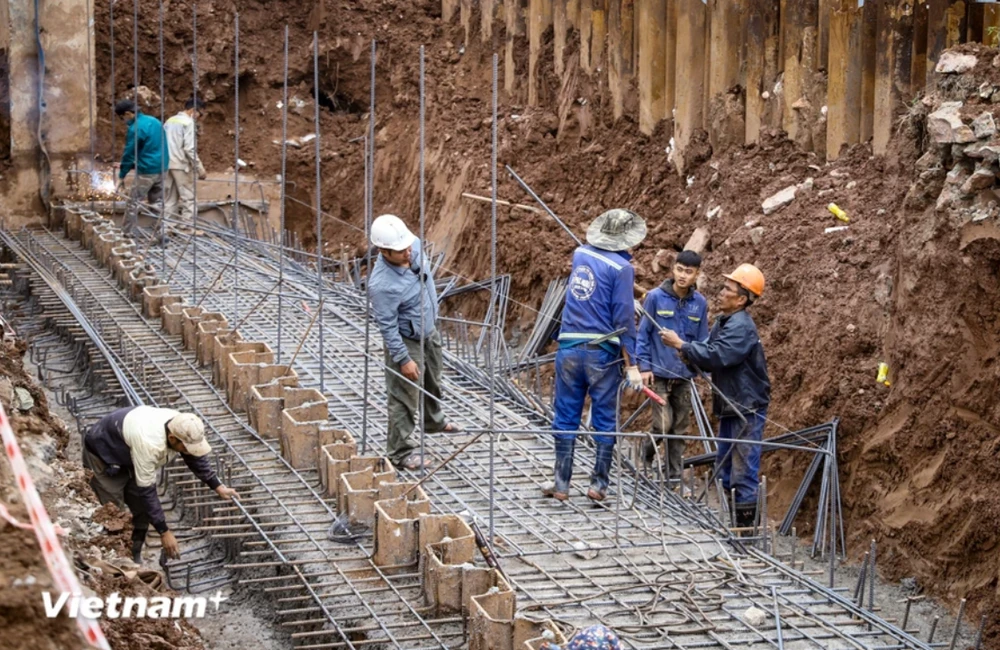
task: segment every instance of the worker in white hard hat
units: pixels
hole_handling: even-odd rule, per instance
[[[431,265],[423,256],[421,243],[400,218],[387,213],[373,220],[370,233],[371,243],[380,253],[370,273],[370,294],[373,314],[384,341],[385,374],[388,399],[388,425],[386,454],[395,466],[412,470],[429,465],[429,461],[420,455],[413,435],[422,391],[424,396],[423,424],[426,433],[461,431],[455,423],[446,423],[441,404],[442,342],[436,326],[438,317],[437,295]]]
[[[221,483],[209,461],[211,448],[206,439],[202,420],[193,414],[149,406],[137,406],[118,409],[103,417],[85,434],[83,444],[83,465],[94,473],[90,483],[102,504],[112,502],[120,507],[127,506],[133,517],[132,550],[133,560],[141,565],[141,552],[149,525],[152,524],[161,537],[162,547],[169,558],[180,557],[178,542],[169,528],[156,489],[157,470],[179,453],[191,471],[222,498],[231,499],[237,492]]]

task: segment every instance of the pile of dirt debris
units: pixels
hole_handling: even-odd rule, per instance
[[[97,507],[96,497],[86,484],[87,476],[77,460],[65,458],[72,435],[59,417],[50,412],[45,392],[26,374],[22,359],[26,346],[22,340],[4,340],[0,352],[0,401],[8,414],[30,472],[52,521],[67,531],[61,542],[68,557],[76,566],[86,595],[137,595],[170,594],[162,585],[162,578],[157,571],[138,571],[128,558],[131,533],[131,516],[112,505]],[[14,526],[0,517],[0,606],[0,648],[43,650],[85,648],[74,621],[61,613],[56,619],[47,619],[42,592],[56,592],[33,531]],[[165,619],[104,619],[101,625],[114,650],[199,650],[205,647],[197,630],[185,622]],[[29,520],[6,459],[0,460],[0,504],[17,520],[26,524]]]
[[[584,74],[572,46],[566,53],[566,76],[556,77],[549,47],[540,65],[540,107],[527,107],[524,88],[502,98],[498,127],[501,165],[510,164],[578,235],[604,209],[627,205],[648,219],[651,234],[635,252],[639,284],[652,288],[663,279],[671,257],[699,227],[705,230],[704,291],[714,296],[722,273],[749,260],[767,275],[767,295],[753,310],[769,359],[774,389],[769,435],[840,417],[844,499],[852,552],[856,557],[874,536],[880,543],[880,568],[891,578],[914,577],[922,587],[952,599],[967,595],[983,612],[996,608],[1000,559],[994,548],[1000,497],[993,489],[1000,410],[996,402],[1000,324],[994,307],[1000,294],[993,144],[997,137],[988,134],[1000,83],[995,50],[965,45],[957,52],[975,58],[972,68],[938,77],[935,92],[906,108],[888,155],[874,159],[866,146],[855,147],[830,164],[771,132],[758,145],[711,148],[705,137],[685,178],[670,165],[670,124],[647,138],[629,118],[613,120],[609,91]],[[363,252],[363,160],[356,138],[365,132],[369,38],[379,38],[374,211],[398,213],[414,223],[418,214],[417,45],[427,46],[427,194],[428,236],[447,251],[446,269],[464,278],[481,281],[489,271],[489,206],[462,198],[462,193],[489,194],[490,60],[506,37],[498,23],[489,42],[481,44],[475,15],[469,42],[461,26],[440,23],[440,3],[342,2],[308,5],[254,1],[200,1],[198,85],[211,104],[199,144],[211,170],[233,167],[233,21],[237,5],[241,13],[240,154],[261,177],[280,173],[281,24],[290,24],[290,137],[313,133],[311,30],[319,30],[322,190],[327,251]],[[512,275],[512,328],[529,327],[548,281],[566,274],[574,242],[545,215],[503,207],[499,214],[498,268]],[[132,80],[132,12],[115,13],[117,70],[111,77],[108,4],[96,13],[100,106],[110,106],[112,83],[119,97]],[[169,113],[190,94],[191,2],[176,2],[167,8],[165,70]],[[139,83],[158,88],[159,71],[154,0],[140,1]],[[288,176],[290,196],[311,205],[315,159],[309,147],[290,148]],[[804,458],[788,456],[771,461],[768,470],[779,508],[788,501],[804,469]],[[309,209],[292,201],[287,222],[308,242],[313,236]],[[501,173],[500,196],[513,202],[530,202],[517,185]],[[109,114],[101,111],[100,148],[112,159]],[[782,192],[791,199],[779,209],[763,209],[764,202]],[[889,364],[890,386],[875,381],[879,363]],[[831,202],[846,212],[849,222],[840,221],[827,209]],[[516,47],[520,70],[528,47]]]

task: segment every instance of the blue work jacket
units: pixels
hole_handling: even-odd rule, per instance
[[[660,341],[659,330],[665,328],[675,331],[683,341],[705,341],[709,335],[707,299],[694,288],[683,298],[679,297],[673,289],[673,279],[668,279],[659,287],[649,292],[644,303],[645,311],[655,319],[656,324],[644,317],[639,323],[637,348],[638,366],[641,372],[652,372],[654,376],[666,379],[689,379],[696,375],[694,371],[681,360],[677,350],[667,346]]]
[[[681,352],[690,363],[711,374],[712,380],[718,390],[730,400],[739,411],[745,415],[766,407],[770,400],[770,385],[764,352],[755,323],[745,309],[729,315],[719,316],[706,342],[690,342],[682,345]],[[717,417],[736,416],[735,411],[721,398],[713,392],[713,412]]]
[[[374,264],[370,279],[370,293],[373,315],[393,362],[403,365],[411,360],[403,338],[417,340],[428,337],[435,332],[438,315],[437,293],[430,262],[424,259],[421,242],[417,239],[411,247],[411,263],[409,267],[401,267],[388,263],[380,253]]]
[[[626,252],[611,252],[587,245],[576,248],[573,257],[573,269],[568,283],[559,336],[560,347],[570,347],[599,339],[620,329],[625,329],[624,334],[606,339],[607,345],[625,348],[633,362],[636,358],[636,331],[633,300],[634,270],[631,264],[631,256]]]
[[[140,112],[129,124],[119,174],[120,179],[124,179],[133,168],[137,168],[137,173],[143,175],[159,174],[168,170],[169,156],[168,147],[161,122],[156,118]],[[138,137],[138,148],[135,142]]]

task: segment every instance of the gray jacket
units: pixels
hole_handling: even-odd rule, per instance
[[[199,175],[204,175],[205,170],[197,154],[195,146],[195,133],[196,125],[194,119],[183,111],[168,119],[163,127],[165,132],[169,151],[169,169],[190,172],[195,169]]]
[[[435,284],[430,265],[422,255],[421,242],[417,241],[411,248],[411,267],[400,267],[390,264],[380,254],[374,264],[370,279],[370,292],[373,314],[391,358],[396,363],[402,365],[411,360],[403,339],[418,340],[435,332],[438,315],[438,308]],[[421,327],[422,318],[421,297],[423,297],[423,331]],[[421,291],[421,279],[426,289]]]

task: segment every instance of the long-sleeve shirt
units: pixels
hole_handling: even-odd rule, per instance
[[[132,169],[136,168],[138,174],[146,175],[159,174],[167,170],[169,154],[161,123],[158,119],[140,112],[129,124],[119,174],[120,179],[124,179]]]
[[[168,119],[164,125],[169,154],[169,169],[182,171],[186,173],[196,170],[200,176],[204,172],[204,168],[197,154],[195,143],[195,135],[196,125],[194,119],[186,112],[182,111]]]
[[[754,321],[744,309],[731,314],[720,316],[712,329],[708,340],[704,342],[691,342],[683,344],[681,351],[688,361],[703,370],[711,372],[712,379],[719,392],[726,396],[741,413],[750,414],[768,405],[770,400],[770,384],[763,347]],[[713,395],[713,413],[720,417],[737,415],[733,408],[717,395]]]
[[[180,413],[176,410],[144,406],[118,409],[100,419],[85,435],[84,442],[87,449],[113,470],[128,472],[134,479],[154,528],[161,533],[167,530],[166,520],[156,490],[156,471],[168,462],[177,453],[167,446],[166,424]],[[181,453],[185,465],[212,490],[221,485],[207,457],[197,457]]]
[[[583,344],[604,337],[620,329],[625,329],[623,334],[605,339],[608,344],[624,347],[633,363],[636,359],[636,336],[635,313],[633,298],[634,272],[630,255],[625,252],[610,252],[587,245],[576,248],[573,257],[573,268],[568,284],[559,337],[560,346],[569,346]]]
[[[418,340],[434,333],[438,316],[438,304],[435,284],[430,265],[422,254],[421,242],[417,241],[411,247],[411,263],[409,267],[401,267],[389,263],[380,254],[374,264],[370,279],[370,292],[373,314],[391,358],[396,363],[402,365],[411,360],[403,339]]]
[[[660,339],[659,330],[665,328],[675,331],[684,342],[705,341],[709,335],[708,310],[707,301],[701,293],[693,289],[683,298],[676,294],[672,278],[648,293],[644,305],[646,312],[655,319],[655,323],[644,317],[638,326],[637,364],[642,372],[652,372],[655,376],[667,379],[690,379],[695,373],[680,358],[676,349],[666,346]]]

